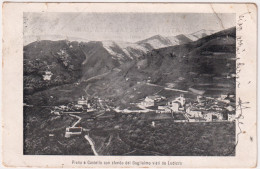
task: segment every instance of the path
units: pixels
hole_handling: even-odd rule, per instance
[[[91,146],[91,148],[95,156],[98,156],[98,154],[95,148],[94,143],[91,138],[87,135],[85,135],[85,139],[88,141]],[[82,118],[79,116],[73,114],[69,114],[70,116],[78,118],[78,120],[71,126],[74,127],[79,123],[80,123],[80,122]]]
[[[77,121],[71,126],[74,127],[79,123],[80,123],[80,122],[82,118],[79,116],[71,114],[69,114],[70,116],[78,118],[78,121]]]
[[[85,139],[90,143],[91,147],[92,150],[95,156],[98,156],[98,153],[97,153],[93,142],[91,138],[87,135],[85,135]]]

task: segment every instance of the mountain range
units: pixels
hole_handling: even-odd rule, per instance
[[[235,27],[218,32],[203,30],[187,35],[182,34],[172,37],[165,37],[158,35],[149,38],[135,43],[107,41],[89,41],[83,42],[64,40],[54,41],[46,40],[36,41],[24,46],[24,85],[25,101],[37,104],[54,104],[71,101],[74,101],[83,94],[108,98],[114,100],[114,104],[119,105],[124,105],[142,98],[148,95],[155,94],[155,90],[162,95],[170,94],[159,87],[170,85],[183,90],[187,90],[190,88],[203,89],[209,94],[234,93],[235,78],[226,78],[235,72],[235,62],[236,30]],[[42,76],[47,70],[52,72],[53,75],[51,81],[43,81]],[[157,87],[146,86],[148,81]],[[50,95],[56,98],[54,102],[49,99]]]
[[[113,54],[114,54],[113,48],[116,46],[120,47],[122,51],[123,49],[124,54],[129,56],[131,54],[131,50],[135,50],[134,49],[146,52],[152,49],[156,49],[164,47],[178,45],[186,43],[193,41],[195,41],[201,38],[212,34],[216,32],[217,31],[211,30],[206,30],[202,29],[202,30],[189,34],[186,35],[182,34],[175,36],[171,36],[165,37],[167,36],[156,35],[146,39],[139,41],[135,43],[126,42],[112,41],[102,41],[103,45],[107,50]],[[36,41],[48,40],[55,41],[66,40],[72,42],[72,41],[83,42],[91,42],[91,40],[88,40],[84,38],[72,37],[66,36],[66,37],[59,35],[50,35],[38,36],[34,36],[30,35],[32,36],[24,36],[24,46],[25,46]],[[130,51],[127,50],[129,49]]]

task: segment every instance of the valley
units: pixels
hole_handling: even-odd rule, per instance
[[[234,27],[218,32],[204,30],[187,35],[180,35],[172,37],[155,36],[135,43],[104,41],[81,42],[64,40],[56,41],[47,40],[32,42],[24,47],[24,154],[87,155],[153,155],[176,156],[235,156],[235,140],[236,68],[236,30]],[[184,99],[183,104],[175,101],[179,99]]]

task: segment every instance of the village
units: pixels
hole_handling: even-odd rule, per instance
[[[198,95],[194,101],[186,101],[184,94],[180,94],[180,96],[172,99],[168,99],[165,97],[157,95],[147,96],[138,103],[131,103],[136,106],[137,110],[131,109],[124,109],[120,110],[119,107],[114,107],[108,106],[109,100],[107,99],[102,99],[98,97],[88,98],[83,96],[76,101],[78,102],[70,103],[66,105],[55,106],[51,111],[52,114],[59,116],[66,114],[77,118],[78,120],[71,126],[66,128],[65,135],[68,138],[73,135],[80,135],[85,129],[77,125],[81,120],[80,114],[87,114],[96,115],[88,119],[89,121],[99,117],[102,118],[105,114],[109,114],[109,112],[120,113],[144,113],[148,115],[151,113],[159,115],[168,114],[173,120],[173,122],[181,122],[185,123],[192,122],[232,122],[236,120],[235,113],[235,95],[221,95],[217,98],[207,97]],[[155,121],[152,121],[152,126],[155,127]],[[109,118],[111,116],[106,116]]]
[[[235,95],[229,94],[225,95],[223,94],[216,98],[204,96],[200,91],[189,87],[190,92],[197,93],[196,99],[186,101],[184,94],[180,94],[179,97],[172,98],[168,98],[156,94],[148,96],[140,100],[136,103],[129,103],[134,106],[131,108],[127,108],[121,109],[118,107],[109,106],[110,99],[103,99],[99,97],[95,97],[89,98],[83,96],[77,100],[77,102],[70,103],[66,105],[55,106],[51,111],[51,113],[56,115],[69,114],[77,114],[86,113],[101,112],[104,114],[105,112],[130,113],[150,113],[167,114],[171,114],[174,122],[212,122],[231,121],[235,121]],[[45,80],[50,80],[52,75],[52,71],[46,71],[42,78]],[[149,83],[149,76],[147,83],[149,85],[154,85]],[[183,92],[179,90],[177,91]]]
[[[147,96],[138,106],[141,108],[145,108],[153,110],[157,113],[171,113],[174,119],[176,114],[183,116],[185,118],[173,120],[175,122],[210,122],[219,121],[217,122],[224,121],[235,121],[235,107],[234,109],[235,104],[234,95],[222,95],[216,99],[211,97],[207,97],[199,95],[197,96],[196,101],[187,103],[185,98],[182,93],[180,96],[172,100],[168,100],[164,97],[158,96],[159,95],[151,96]]]

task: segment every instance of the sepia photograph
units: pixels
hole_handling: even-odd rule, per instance
[[[137,13],[23,13],[23,36],[24,40],[23,51],[23,75],[24,97],[23,105],[24,125],[24,154],[33,155],[119,155],[130,156],[134,155],[179,156],[234,156],[236,151],[235,113],[236,91],[236,21],[235,14],[229,13],[218,14],[219,18],[211,13]]]

